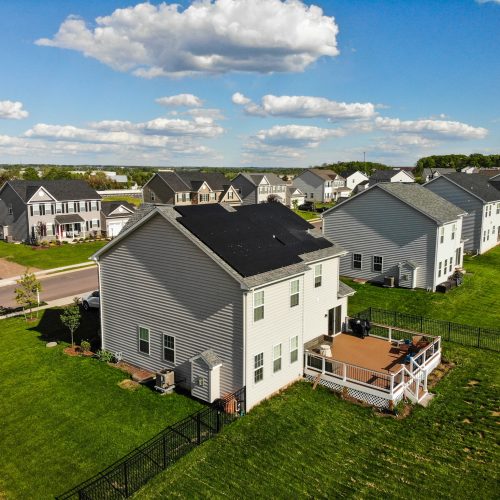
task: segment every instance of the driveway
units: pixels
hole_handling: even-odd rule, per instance
[[[0,279],[12,278],[24,274],[26,267],[22,265],[0,258]],[[37,268],[29,267],[30,272],[36,272],[40,270]]]

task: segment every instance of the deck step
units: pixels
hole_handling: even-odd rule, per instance
[[[320,381],[321,377],[321,374],[318,374],[315,378],[314,380],[312,389],[315,390]]]
[[[427,407],[430,402],[435,396],[435,395],[430,393],[426,393],[420,400],[418,404],[419,404],[424,407]]]

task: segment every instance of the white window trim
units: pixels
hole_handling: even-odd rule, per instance
[[[300,304],[300,279],[294,279],[290,281],[290,308],[299,306]],[[294,293],[293,294],[292,287],[293,283],[296,283],[294,282],[298,282],[298,291]],[[298,296],[298,300],[297,304],[292,305],[292,297],[294,296],[296,295]]]
[[[383,256],[375,255],[372,258],[372,271],[375,272],[383,272]],[[375,259],[375,258],[379,258],[381,259],[380,266],[380,270],[375,269],[375,264],[376,266]],[[377,264],[378,266],[378,263]]]
[[[164,361],[170,363],[174,363],[175,365],[176,359],[176,347],[177,343],[176,338],[174,335],[163,333],[162,336],[162,357]],[[167,349],[165,346],[165,337],[171,337],[174,341],[174,348],[169,350],[173,351],[173,360],[171,361],[166,359],[165,354],[165,350]]]
[[[265,317],[265,295],[264,290],[258,290],[253,292],[253,320],[254,324],[255,322],[263,320]],[[256,319],[255,318],[255,313],[256,309],[261,308],[259,307],[263,307],[262,318]],[[262,304],[256,306],[256,298],[257,294],[259,294],[262,293]]]
[[[272,356],[272,370],[273,374],[279,373],[283,368],[283,350],[282,343],[278,343],[278,344],[273,345]],[[280,348],[280,356],[275,358],[275,348],[279,346]],[[280,360],[280,368],[277,370],[275,370],[275,361],[277,361]]]
[[[352,268],[355,269],[360,270],[362,269],[363,255],[359,253],[353,253],[352,256]],[[356,267],[354,266],[355,260],[355,256],[358,255],[360,256],[359,264],[360,262],[360,267]]]
[[[260,352],[262,353],[258,353],[253,356],[253,384],[255,385],[260,383],[264,381],[264,352]],[[262,378],[256,382],[255,377],[257,370],[262,370]],[[255,365],[255,358],[258,356],[262,356],[262,360],[261,364],[257,367]]]
[[[322,264],[316,264],[314,270],[314,287],[317,288],[321,287],[322,285]],[[317,278],[319,278],[319,282],[317,285]],[[317,273],[317,272],[319,268],[319,273]]]
[[[294,363],[298,362],[299,354],[299,336],[297,335],[293,337],[290,337],[289,342],[289,353],[290,355],[289,360],[290,364],[294,364]],[[297,359],[293,361],[292,360],[292,353],[296,351],[297,353]],[[296,338],[297,344],[296,348],[292,348],[292,341],[295,340]]]
[[[138,325],[137,332],[137,342],[138,342],[137,346],[139,354],[150,356],[151,348],[151,335],[150,328],[146,327],[142,325]],[[140,333],[141,329],[146,330],[147,330],[148,334],[148,351],[147,353],[141,350],[140,347],[141,338],[140,337]]]

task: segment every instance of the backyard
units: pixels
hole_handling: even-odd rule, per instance
[[[73,244],[67,244],[45,248],[21,244],[7,243],[0,240],[0,260],[2,258],[29,268],[49,269],[81,263],[88,262],[89,257],[104,245],[107,242],[103,240]]]
[[[463,285],[445,294],[428,292],[423,290],[389,289],[370,284],[360,284],[347,279],[342,280],[356,290],[356,294],[349,298],[349,310],[351,314],[370,307],[376,307],[460,323],[489,328],[500,328],[500,245],[483,255],[475,257],[464,257],[464,267],[467,272],[465,276]]]
[[[457,365],[435,388],[436,397],[428,408],[416,407],[409,416],[401,420],[376,415],[372,409],[347,402],[320,386],[315,391],[309,383],[301,382],[256,408],[247,416],[226,429],[222,435],[198,448],[172,467],[155,478],[138,493],[137,498],[284,498],[328,498],[339,497],[374,498],[495,498],[498,492],[499,449],[496,442],[499,420],[499,397],[498,390],[500,358],[499,354],[446,344],[445,356]]]
[[[69,357],[63,353],[63,345],[50,349],[45,346],[46,340],[57,338],[68,340],[68,334],[63,329],[59,319],[60,310],[47,310],[38,324],[28,326],[22,318],[2,320],[0,338],[0,378],[0,455],[0,498],[52,498],[100,471],[167,426],[200,408],[200,404],[189,398],[176,394],[163,397],[144,387],[131,391],[121,388],[116,384],[128,378],[127,374],[94,359]],[[96,341],[97,314],[86,314],[76,340],[87,339]]]

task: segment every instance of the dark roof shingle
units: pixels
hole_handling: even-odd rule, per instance
[[[41,186],[52,196],[58,201],[77,200],[98,200],[102,197],[83,180],[65,180],[13,180],[8,182],[21,198],[26,202],[35,194]]]
[[[492,183],[488,177],[480,174],[475,173],[469,174],[458,172],[457,173],[447,174],[443,176],[479,198],[484,202],[500,201],[500,190],[496,187],[496,183]]]

